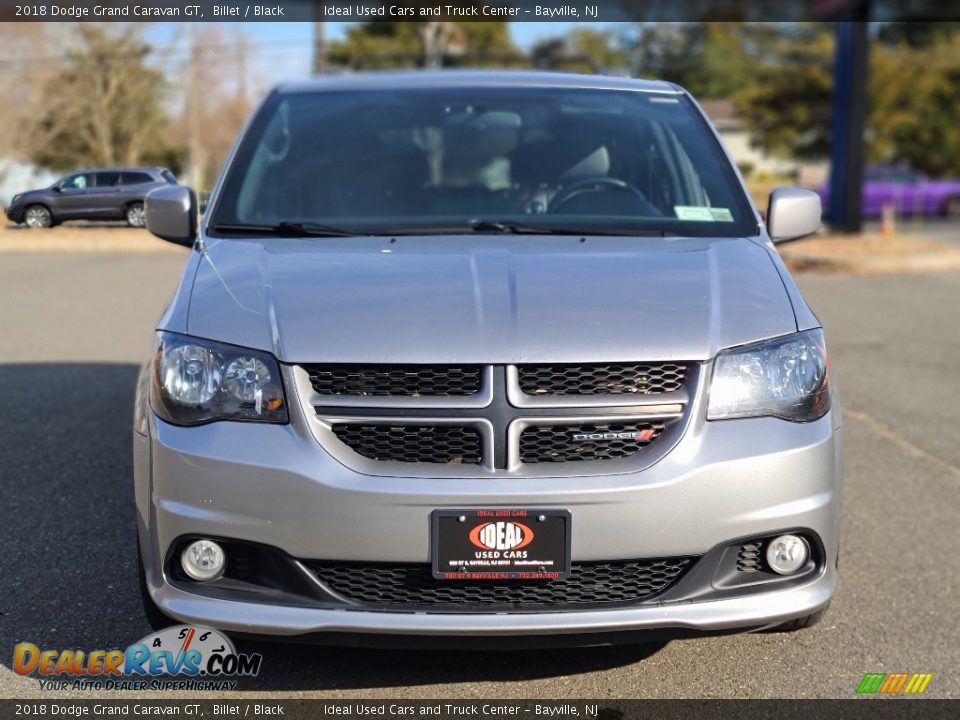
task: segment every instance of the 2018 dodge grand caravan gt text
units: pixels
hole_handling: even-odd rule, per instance
[[[154,623],[193,622],[235,632],[373,644],[435,640],[467,647],[508,640],[583,644],[810,624],[827,605],[836,587],[842,481],[840,419],[819,322],[804,302],[772,245],[817,230],[821,201],[806,189],[776,189],[764,224],[702,111],[685,91],[668,83],[541,73],[424,73],[345,76],[278,88],[260,106],[233,151],[201,223],[189,188],[155,189],[146,200],[147,225],[157,236],[192,247],[179,289],[157,328],[155,351],[139,382],[133,442],[142,588],[148,615]]]

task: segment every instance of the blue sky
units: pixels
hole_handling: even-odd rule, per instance
[[[198,23],[192,27],[194,33],[217,35],[221,57],[229,53],[227,47],[242,35],[250,43],[251,49],[248,59],[249,84],[254,91],[261,91],[282,80],[301,78],[309,74],[312,42],[312,23],[267,22],[263,23]],[[518,46],[526,49],[540,39],[564,34],[578,23],[562,22],[521,22],[508,24],[511,37]],[[158,23],[148,26],[145,36],[157,49],[176,48],[175,57],[185,57],[188,34],[191,30],[186,23]],[[350,23],[326,22],[327,39],[341,39]],[[601,28],[614,23],[590,23],[591,27]]]

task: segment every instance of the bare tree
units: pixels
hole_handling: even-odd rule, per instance
[[[312,69],[314,74],[323,74],[326,70],[326,48],[325,23],[317,18],[322,18],[323,6],[326,0],[314,0],[313,7],[313,16],[315,21],[313,23],[313,48]]]
[[[28,160],[64,127],[67,119],[58,114],[49,120],[45,119],[45,109],[58,104],[58,99],[49,97],[46,91],[49,81],[59,66],[59,59],[54,55],[56,26],[40,23],[0,23],[0,45],[3,49],[3,57],[0,61],[0,96],[5,100],[0,105],[0,125],[4,130],[0,135],[0,157]]]
[[[185,180],[199,190],[206,190],[210,188],[226,157],[240,128],[250,111],[248,67],[249,41],[241,30],[233,30],[228,40],[221,27],[200,25],[188,35],[188,55],[180,73],[182,102],[176,103],[180,109],[165,130],[168,145],[186,146]],[[222,52],[217,48],[231,47],[231,52]]]
[[[444,58],[456,34],[457,27],[455,23],[442,21],[417,22],[417,34],[421,42],[423,53],[423,66],[429,68],[437,68],[442,67]]]
[[[80,164],[139,164],[147,151],[155,148],[155,142],[165,121],[162,100],[165,90],[164,74],[146,65],[150,47],[139,39],[139,28],[133,25],[116,27],[108,24],[79,23],[73,27],[66,54],[43,85],[44,103],[38,110],[39,121],[32,133],[31,143],[35,145],[34,158],[44,164],[56,167],[70,167]]]

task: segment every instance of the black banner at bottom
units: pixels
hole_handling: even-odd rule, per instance
[[[80,700],[66,699],[0,700],[0,720],[11,718],[90,718],[113,717],[138,718],[175,717],[218,719],[229,718],[311,720],[398,718],[420,719],[427,718],[522,718],[530,720],[627,720],[645,718],[660,720],[743,720],[766,719],[786,720],[814,718],[818,720],[837,718],[848,720],[952,719],[960,716],[960,702],[955,700],[874,698],[863,697],[852,700],[584,700],[558,701],[510,700],[278,700],[272,699],[168,700],[164,699]]]

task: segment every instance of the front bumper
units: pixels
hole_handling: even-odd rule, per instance
[[[839,407],[814,423],[798,424],[768,418],[707,423],[703,418],[702,397],[695,399],[684,435],[670,453],[643,471],[588,477],[496,477],[467,479],[370,476],[345,467],[317,444],[296,402],[291,403],[291,424],[286,426],[221,422],[194,428],[180,428],[158,421],[150,411],[141,385],[134,446],[138,522],[148,590],[157,607],[172,618],[240,633],[289,637],[355,633],[384,636],[515,636],[664,630],[717,632],[773,626],[823,609],[835,591],[842,488]],[[572,558],[573,562],[701,555],[734,539],[804,528],[822,541],[823,565],[809,580],[786,589],[759,585],[747,592],[618,608],[506,613],[411,612],[293,606],[208,596],[186,591],[166,575],[164,561],[173,543],[188,535],[230,538],[274,547],[294,558],[369,562],[428,563],[430,558],[429,515],[434,509],[467,507],[559,508],[573,513]]]
[[[23,205],[19,204],[5,208],[5,214],[8,220],[14,223],[20,224],[24,221],[25,209]]]
[[[482,636],[501,637],[549,634],[579,635],[598,633],[674,630],[678,636],[685,630],[709,634],[744,628],[757,630],[778,625],[795,618],[808,615],[825,607],[835,592],[837,581],[836,570],[831,564],[821,576],[803,587],[712,601],[608,610],[545,613],[479,614],[366,612],[277,606],[215,599],[192,594],[166,584],[152,591],[154,600],[164,613],[179,620],[246,634],[288,636],[328,635],[334,633],[397,636]]]

